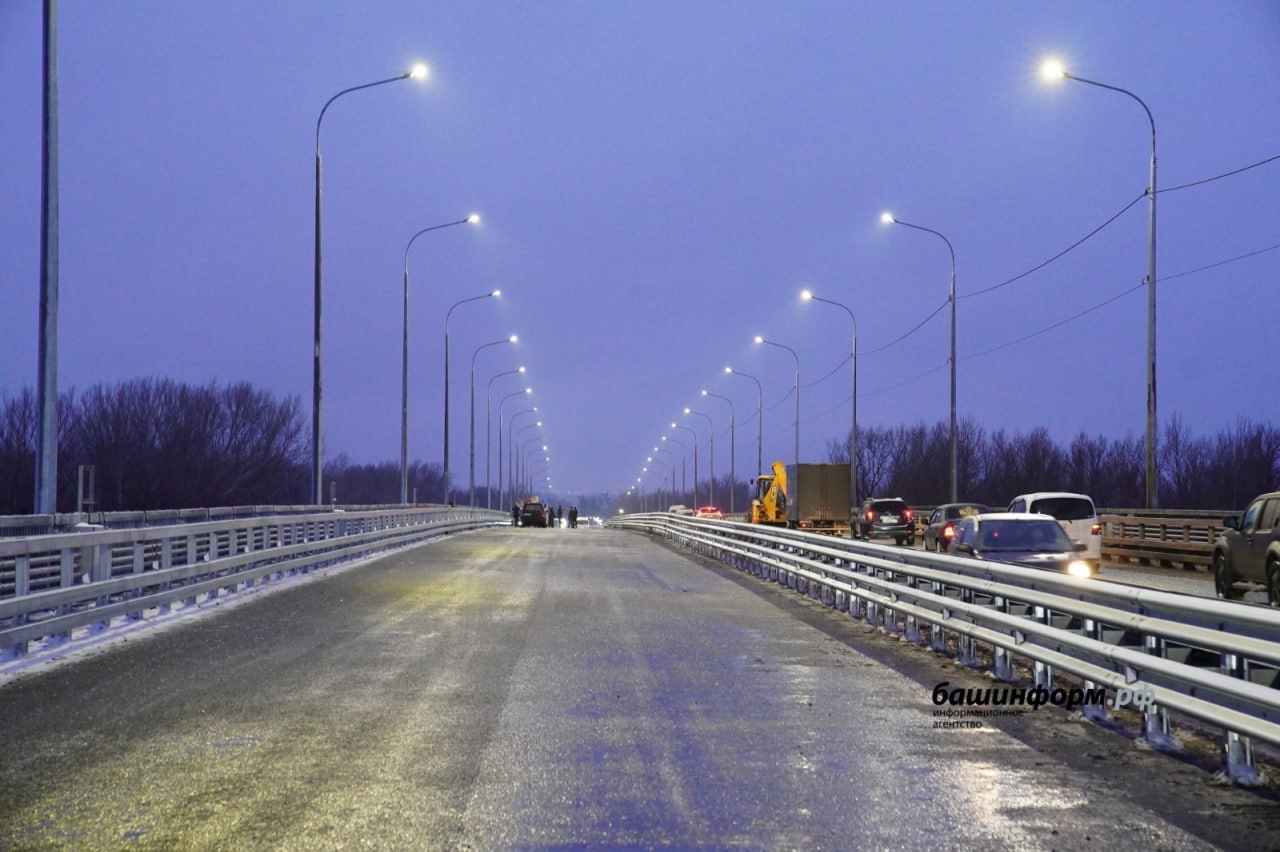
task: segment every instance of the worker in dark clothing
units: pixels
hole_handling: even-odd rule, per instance
[[[514,503],[512,509],[512,526],[515,527],[519,525],[520,509],[518,503]]]
[[[578,514],[578,510],[576,506],[570,508],[569,513],[569,525],[571,529],[576,529]]]
[[[555,511],[555,524],[556,528],[560,528],[562,517],[563,517],[562,506],[558,505]]]

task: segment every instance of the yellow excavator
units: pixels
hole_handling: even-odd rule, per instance
[[[772,464],[772,474],[760,474],[757,479],[756,498],[752,500],[749,521],[753,523],[783,526],[788,526],[787,501],[787,472],[784,464],[779,461]]]

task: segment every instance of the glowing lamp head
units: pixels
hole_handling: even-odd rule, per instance
[[[419,63],[414,65],[408,73],[407,76],[413,79],[422,80],[427,78],[429,71],[427,65]]]
[[[689,407],[685,407],[683,410],[686,415],[690,414],[691,413],[691,409]]]
[[[727,374],[732,374],[734,369],[730,366],[726,366],[723,371]]]
[[[481,219],[480,215],[477,213],[472,213],[466,218],[466,222],[470,224],[476,224],[480,223]]]
[[[1054,59],[1049,59],[1044,62],[1041,67],[1041,74],[1043,78],[1049,81],[1055,81],[1063,79],[1068,76],[1066,71],[1061,61]]]
[[[880,217],[880,221],[884,224],[892,224],[896,222],[895,217],[891,213],[886,211],[882,213]]]
[[[754,342],[757,344],[761,344],[764,343],[764,338],[760,335],[756,335],[754,338]]]
[[[677,424],[674,422],[671,423],[671,428],[677,428]]]
[[[526,372],[526,368],[524,366],[520,366],[517,371],[521,374],[523,374]]]
[[[531,387],[527,387],[524,391],[525,394],[530,394],[532,393],[532,389]]]
[[[514,334],[508,338],[508,342],[513,343],[519,342],[518,341],[518,336]]]
[[[708,395],[708,391],[704,389],[702,390],[701,391],[701,395],[705,397],[706,396]]]
[[[489,294],[493,297],[501,297],[502,293],[501,289],[496,289]]]
[[[802,300],[807,301],[811,300],[813,297],[813,293],[808,289],[804,289],[806,290],[802,290],[801,295]]]

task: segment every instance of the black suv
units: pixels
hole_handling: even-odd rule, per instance
[[[520,525],[524,527],[538,527],[543,528],[547,527],[547,518],[543,504],[539,502],[527,502],[522,505]]]
[[[1223,525],[1226,529],[1219,533],[1213,547],[1213,570],[1217,597],[1225,599],[1239,598],[1242,593],[1234,587],[1237,582],[1246,581],[1265,585],[1268,601],[1273,606],[1280,606],[1280,492],[1273,492],[1254,498],[1242,517],[1230,516],[1224,518]]]
[[[901,498],[871,498],[864,501],[857,516],[854,520],[853,529],[853,537],[869,540],[877,538],[893,538],[900,545],[913,545],[915,540],[915,524],[912,509]]]

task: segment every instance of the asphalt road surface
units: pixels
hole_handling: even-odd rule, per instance
[[[534,530],[499,528],[443,540],[254,599],[238,607],[0,686],[0,848],[325,849],[695,847],[780,849],[969,848],[1280,849],[1280,806],[1259,794],[1213,785],[1205,772],[1052,708],[985,722],[980,729],[938,727],[930,694],[936,683],[991,685],[983,677],[758,578],[692,559],[634,533],[608,529]]]

